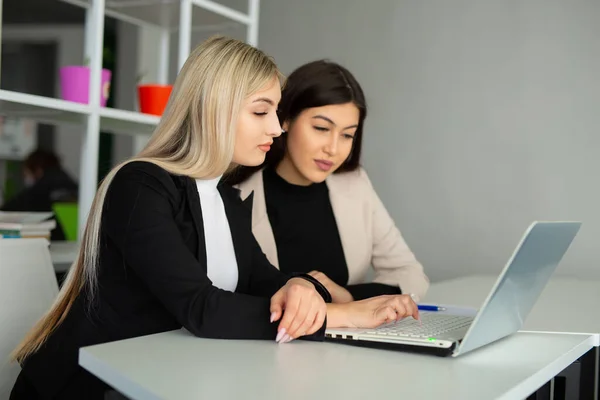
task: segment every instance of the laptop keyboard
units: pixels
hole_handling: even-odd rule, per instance
[[[369,334],[398,336],[423,337],[434,337],[444,333],[465,328],[469,326],[473,320],[473,317],[450,315],[446,315],[435,312],[430,312],[420,311],[421,323],[409,317],[394,323],[388,324],[367,332]]]

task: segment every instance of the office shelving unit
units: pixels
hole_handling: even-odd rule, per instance
[[[81,150],[79,201],[79,233],[82,231],[96,191],[100,131],[131,135],[150,135],[158,122],[160,117],[131,111],[100,107],[100,99],[104,19],[110,17],[145,28],[156,29],[160,34],[160,40],[157,45],[158,83],[169,83],[170,38],[174,34],[178,34],[177,65],[179,70],[190,53],[192,30],[194,26],[204,27],[216,33],[233,22],[246,27],[246,41],[256,47],[258,40],[259,8],[260,0],[229,0],[227,6],[212,0],[56,0],[86,9],[84,55],[89,60],[90,74],[90,104],[83,104],[52,98],[4,90],[0,90],[0,115],[28,118],[39,122],[57,125],[64,124],[77,124],[83,127],[83,142]],[[132,91],[137,82],[131,82]],[[245,12],[239,8],[246,8]]]

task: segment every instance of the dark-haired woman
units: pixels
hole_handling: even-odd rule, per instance
[[[252,195],[252,223],[253,233],[270,262],[285,272],[302,272],[309,273],[323,283],[331,294],[334,302],[343,303],[386,294],[411,294],[415,300],[422,299],[429,286],[429,280],[374,190],[364,169],[359,166],[364,123],[367,112],[365,97],[359,84],[350,72],[338,64],[321,60],[301,66],[290,75],[283,91],[278,113],[284,133],[274,141],[263,165],[257,168],[246,168],[237,171],[227,179],[241,189],[242,199]],[[369,271],[373,269],[373,278],[369,281]]]

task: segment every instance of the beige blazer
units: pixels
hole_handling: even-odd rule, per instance
[[[422,266],[409,248],[375,191],[365,171],[361,168],[356,171],[330,175],[326,181],[329,191],[331,204],[340,235],[349,275],[349,284],[365,283],[370,268],[374,269],[373,282],[395,286],[399,286],[404,294],[415,293],[421,300],[429,288],[429,281],[423,270]],[[261,170],[236,187],[241,190],[242,199],[246,199],[253,191],[252,228],[256,239],[270,262],[279,269],[276,244],[271,226],[267,214],[262,172]]]

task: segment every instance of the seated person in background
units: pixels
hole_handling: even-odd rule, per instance
[[[42,212],[53,212],[52,205],[57,202],[77,202],[78,186],[74,181],[62,168],[58,157],[52,152],[41,150],[34,150],[24,161],[23,173],[26,187],[0,207],[1,211]],[[65,240],[63,228],[57,222],[57,227],[51,233],[51,240]]]
[[[364,94],[360,86],[351,73],[337,64],[325,61],[316,61],[300,67],[289,76],[283,90],[278,115],[284,131],[281,137],[275,139],[263,165],[257,168],[245,168],[234,171],[226,178],[240,189],[243,199],[253,194],[252,226],[254,234],[270,262],[285,272],[306,272],[317,278],[330,292],[334,302],[347,302],[385,294],[414,294],[416,299],[422,298],[428,289],[429,280],[374,190],[365,171],[359,166],[364,122],[367,110]],[[370,268],[374,269],[373,283],[363,283]]]
[[[78,352],[80,347],[184,328],[195,336],[219,339],[262,339],[284,343],[300,337],[323,341],[326,327],[355,327],[370,328],[408,316],[419,317],[417,305],[407,295],[385,296],[344,304],[330,304],[330,295],[320,282],[308,274],[284,274],[269,264],[252,234],[250,212],[235,189],[219,182],[222,175],[234,165],[256,166],[264,162],[266,145],[282,132],[275,110],[281,98],[279,72],[273,60],[257,49],[237,40],[215,37],[205,42],[192,52],[178,75],[167,107],[146,147],[134,158],[114,168],[100,185],[90,210],[77,259],[73,265],[56,301],[46,315],[33,327],[12,355],[23,366],[11,393],[10,400],[61,399],[103,399],[108,386],[78,365]]]

